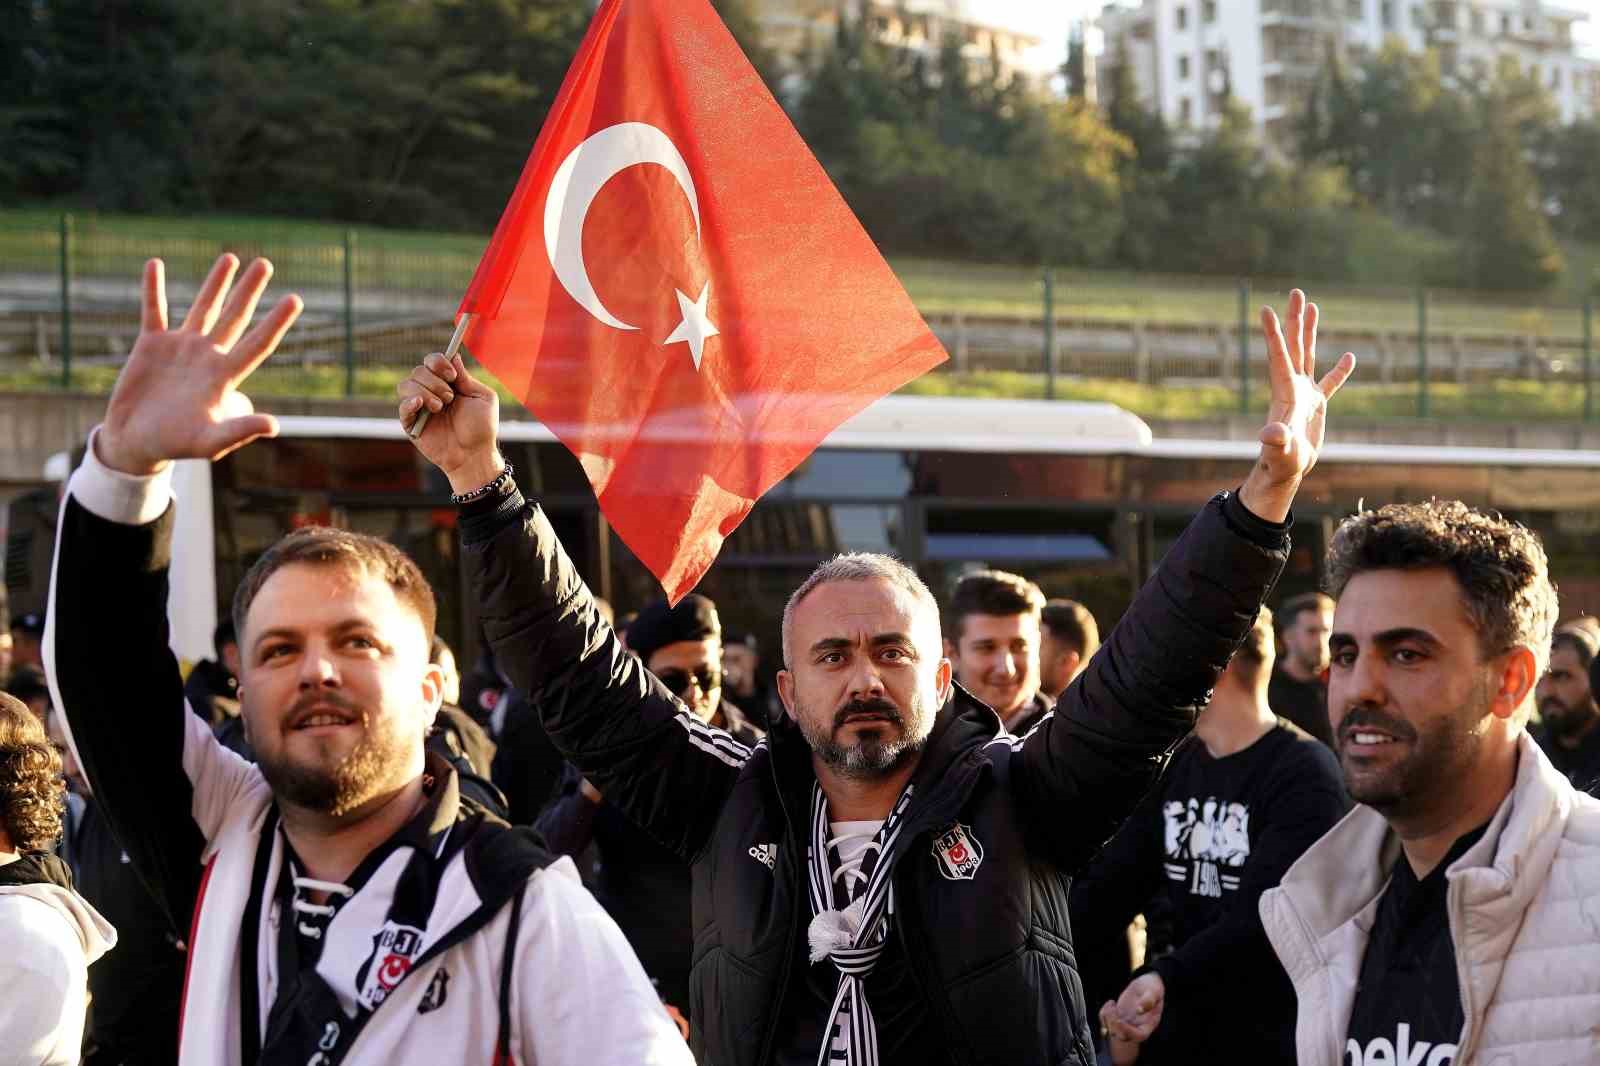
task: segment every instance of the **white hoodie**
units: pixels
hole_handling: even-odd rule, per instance
[[[0,1012],[0,1066],[75,1066],[80,1060],[87,999],[86,987],[87,967],[115,945],[117,933],[107,921],[76,893],[50,883],[0,887]],[[0,854],[0,862],[16,857]]]

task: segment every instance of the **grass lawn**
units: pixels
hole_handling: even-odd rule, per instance
[[[199,277],[216,253],[226,247],[244,255],[267,254],[274,259],[280,286],[338,288],[344,282],[344,227],[296,220],[219,215],[176,218],[81,213],[74,216],[76,274],[130,280],[150,254],[167,258],[169,278]],[[1238,284],[1233,278],[1139,274],[1110,271],[1056,271],[1055,305],[1058,316],[1231,325],[1238,319]],[[487,235],[355,227],[355,282],[356,286],[414,289],[452,297],[464,290],[487,242]],[[1600,270],[1600,247],[1568,247],[1569,271],[1561,289],[1539,296],[1446,292],[1431,294],[1429,328],[1445,332],[1578,336],[1581,328],[1577,291]],[[1040,317],[1043,299],[1042,273],[1037,268],[895,257],[890,262],[918,306],[927,314],[956,313]],[[1308,281],[1304,285],[1322,307],[1325,322],[1409,332],[1417,326],[1416,293],[1395,289],[1363,289]],[[54,275],[59,269],[58,210],[0,209],[0,269]],[[1285,300],[1288,282],[1257,279],[1250,296],[1251,305]]]
[[[1429,388],[1429,416],[1442,419],[1501,420],[1580,420],[1584,409],[1581,386],[1517,381],[1468,385],[1436,383]],[[1059,380],[1055,397],[1064,400],[1111,402],[1145,418],[1172,419],[1219,417],[1239,411],[1238,392],[1225,386],[1160,386],[1100,380]],[[1039,376],[1003,371],[965,373],[939,372],[927,374],[900,390],[904,395],[961,396],[1021,399],[1044,399],[1044,381]],[[271,396],[337,399],[345,397],[345,372],[337,367],[272,366],[270,362],[253,377],[248,391],[269,411]],[[1339,415],[1351,418],[1414,418],[1418,409],[1415,384],[1351,384],[1339,395]],[[358,398],[392,400],[401,375],[397,369],[362,367],[356,372],[355,393]],[[59,369],[0,373],[0,391],[47,391],[61,386]],[[108,394],[116,376],[116,367],[92,366],[73,369],[74,390]],[[487,372],[481,374],[496,386],[507,406],[517,400]],[[1259,407],[1266,395],[1253,387],[1252,410]]]

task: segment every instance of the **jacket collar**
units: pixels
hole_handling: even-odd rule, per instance
[[[1497,810],[1482,838],[1447,870],[1448,881],[1463,881],[1464,903],[1493,929],[1523,913],[1544,883],[1575,802],[1575,791],[1525,731],[1518,741],[1518,768],[1512,790]],[[1360,804],[1291,866],[1276,894],[1292,907],[1312,939],[1320,942],[1353,921],[1370,922],[1370,910],[1380,896],[1401,853],[1399,841],[1379,812]]]
[[[0,864],[0,886],[20,886],[42,884],[51,884],[70,890],[74,887],[71,874],[65,863],[56,855],[46,852],[21,852],[16,860]]]

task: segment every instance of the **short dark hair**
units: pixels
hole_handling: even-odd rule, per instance
[[[959,580],[953,591],[947,613],[947,628],[956,640],[960,639],[963,621],[975,613],[1003,617],[1023,614],[1041,615],[1046,602],[1042,592],[1034,583],[1018,575],[998,570],[983,570],[965,575]]]
[[[1485,657],[1498,655],[1519,644],[1532,648],[1541,671],[1547,663],[1557,609],[1556,589],[1549,579],[1547,555],[1536,533],[1499,515],[1478,511],[1459,501],[1433,501],[1388,505],[1347,518],[1337,530],[1329,546],[1326,585],[1336,598],[1355,575],[1385,569],[1412,570],[1443,568],[1453,574],[1478,634],[1480,650]]]
[[[251,566],[235,593],[232,614],[237,631],[243,633],[249,609],[265,584],[279,569],[294,564],[343,568],[381,577],[386,581],[399,599],[413,608],[422,623],[426,640],[431,644],[435,631],[437,608],[433,590],[418,566],[409,556],[388,542],[366,534],[320,526],[312,526],[293,531],[276,542]]]
[[[1056,639],[1077,652],[1082,660],[1088,660],[1098,649],[1100,641],[1096,620],[1088,609],[1076,601],[1064,598],[1056,598],[1048,600],[1041,612],[1041,623]]]
[[[63,813],[66,805],[61,758],[48,737],[40,719],[16,697],[0,692],[0,817],[13,848],[19,851],[40,851],[49,849],[61,837]]]
[[[4,687],[5,692],[26,704],[31,700],[42,697],[49,701],[51,697],[46,676],[42,670],[32,666],[22,666],[14,670]]]
[[[1233,663],[1239,669],[1243,679],[1250,682],[1258,681],[1265,665],[1275,653],[1274,614],[1269,608],[1262,606],[1252,626],[1233,655]]]
[[[1286,629],[1297,625],[1300,615],[1308,611],[1332,610],[1335,606],[1335,599],[1321,591],[1310,591],[1287,598],[1280,605],[1275,615],[1278,625]]]

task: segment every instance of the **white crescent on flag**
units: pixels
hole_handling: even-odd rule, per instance
[[[695,184],[687,163],[670,138],[657,127],[641,122],[624,122],[601,129],[577,145],[563,161],[552,180],[545,202],[544,233],[547,255],[557,278],[570,297],[596,319],[611,328],[630,331],[638,328],[619,319],[604,306],[592,283],[583,256],[582,237],[589,210],[602,187],[618,173],[635,165],[654,164],[665,168],[683,189],[695,220],[697,241],[700,234],[700,215]],[[677,291],[683,321],[662,343],[687,342],[698,371],[705,340],[719,333],[707,316],[709,280],[697,299]]]

